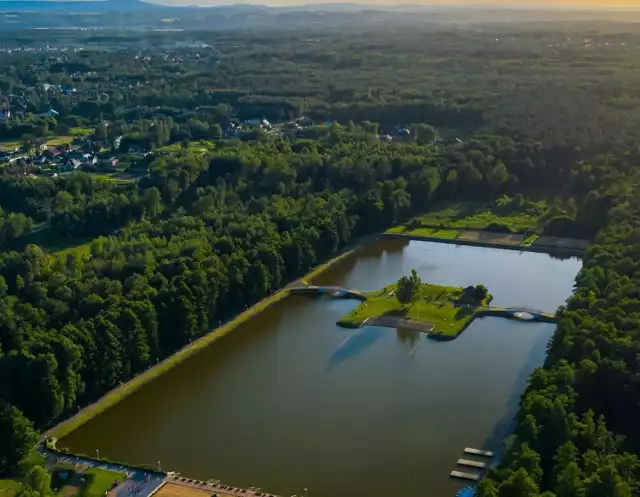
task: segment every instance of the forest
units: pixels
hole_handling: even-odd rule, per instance
[[[640,416],[640,223],[638,119],[640,36],[632,32],[585,32],[528,26],[520,31],[502,26],[493,32],[426,30],[380,33],[325,34],[293,33],[151,33],[136,40],[121,34],[42,34],[41,42],[68,48],[63,52],[2,51],[0,59],[9,68],[0,77],[0,91],[19,107],[16,117],[2,124],[2,138],[27,142],[77,126],[94,128],[93,139],[122,137],[121,158],[133,144],[151,153],[124,160],[143,173],[136,181],[116,182],[86,171],[52,177],[32,174],[32,165],[21,159],[0,168],[0,475],[15,475],[39,438],[37,433],[55,424],[353,243],[428,211],[440,202],[452,200],[494,202],[505,195],[514,211],[531,200],[548,204],[544,233],[591,239],[573,295],[564,307],[544,365],[530,377],[504,459],[479,485],[480,497],[623,497],[640,495],[640,433],[635,425]],[[256,117],[282,123],[307,115],[313,125],[276,132],[255,128],[230,136],[230,125]],[[13,33],[0,41],[2,46],[27,46],[27,39]],[[75,88],[70,94],[41,89],[44,83]],[[44,106],[58,110],[56,118],[37,116]],[[196,48],[175,48],[178,41],[201,42]],[[50,241],[65,242],[71,249],[55,250]]]

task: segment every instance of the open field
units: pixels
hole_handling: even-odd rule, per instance
[[[22,487],[22,484],[18,480],[8,479],[0,479],[0,497],[12,497],[17,494]]]
[[[64,135],[62,136],[58,136],[49,138],[45,138],[47,145],[50,146],[55,147],[67,144],[69,144],[73,141],[75,137],[70,135]]]
[[[470,229],[480,230],[491,229],[492,225],[501,225],[515,233],[534,232],[538,232],[540,219],[547,209],[545,202],[529,202],[527,206],[519,208],[511,207],[502,207],[476,202],[449,202],[437,206],[432,210],[422,215],[416,217],[404,225],[392,228],[389,232],[394,233],[401,233],[407,230],[415,231],[427,228]]]
[[[494,243],[504,245],[518,246],[523,244],[523,239],[522,235],[479,231],[475,230],[460,230],[456,238],[463,241],[470,241]]]
[[[433,325],[432,335],[450,338],[455,338],[470,323],[476,311],[476,306],[488,305],[491,299],[490,294],[482,302],[475,302],[473,307],[464,306],[464,302],[470,301],[463,288],[423,284],[420,290],[418,298],[415,303],[408,305],[401,304],[395,296],[396,285],[390,285],[379,291],[366,294],[367,299],[358,307],[338,321],[338,325],[350,328],[358,328],[368,319],[381,316],[387,316],[429,323]]]
[[[88,127],[72,127],[70,131],[72,135],[77,136],[91,135],[95,132],[94,128]]]

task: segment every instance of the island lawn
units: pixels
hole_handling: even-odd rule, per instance
[[[434,324],[434,329],[429,333],[431,337],[454,338],[458,336],[471,321],[478,310],[489,305],[492,297],[489,293],[482,301],[473,301],[465,294],[465,288],[425,284],[421,286],[418,298],[413,303],[404,305],[399,302],[395,294],[397,284],[393,284],[375,292],[369,292],[365,294],[366,298],[358,307],[338,321],[337,325],[348,328],[357,328],[363,325],[368,318],[380,316],[391,316],[403,319],[409,319]]]

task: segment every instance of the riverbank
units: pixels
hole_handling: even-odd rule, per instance
[[[452,287],[428,284],[421,285],[418,298],[411,305],[404,305],[398,301],[396,294],[396,284],[385,287],[380,291],[364,293],[366,300],[359,306],[337,322],[339,326],[347,328],[359,328],[366,325],[380,326],[411,329],[428,333],[430,337],[434,337],[450,339],[456,338],[470,323],[480,309],[488,305],[493,297],[488,293],[478,300],[474,300],[471,288]]]
[[[141,373],[119,387],[115,388],[93,403],[80,410],[77,414],[51,428],[44,433],[43,437],[61,439],[98,415],[136,392],[147,384],[193,356],[269,307],[281,301],[289,295],[288,287],[300,281],[306,281],[318,276],[328,269],[334,264],[352,255],[358,250],[370,242],[370,238],[365,238],[357,244],[342,251],[337,256],[322,264],[317,266],[302,278],[291,283],[270,296],[265,298],[237,316],[229,322],[194,341],[146,371]]]
[[[588,245],[588,240],[546,236],[523,238],[521,235],[469,230],[433,229],[428,230],[430,234],[425,235],[426,231],[422,229],[401,231],[394,229],[381,234],[381,238],[403,238],[411,240],[453,244],[531,252],[558,254],[570,256],[582,256]]]

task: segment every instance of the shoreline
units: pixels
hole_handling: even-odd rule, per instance
[[[380,239],[407,239],[411,240],[471,246],[519,251],[551,254],[555,253],[565,255],[582,257],[584,254],[584,250],[573,248],[566,248],[548,245],[515,245],[497,242],[469,240],[454,238],[444,238],[432,236],[407,233],[391,233],[385,232],[380,235]]]
[[[378,239],[402,239],[483,247],[501,249],[548,253],[556,252],[563,255],[582,256],[585,251],[545,246],[519,246],[490,242],[441,238],[423,235],[416,235],[400,233],[382,233],[362,238],[356,243],[347,247],[326,262],[312,268],[309,272],[261,300],[223,325],[212,330],[126,382],[110,391],[69,418],[64,420],[42,433],[41,440],[53,437],[60,440],[103,412],[135,393],[141,388],[204,349],[263,311],[290,295],[290,288],[300,282],[309,281],[325,272],[335,264],[350,256]]]
[[[196,340],[180,349],[147,370],[138,374],[120,386],[113,389],[72,416],[60,422],[42,433],[40,440],[53,437],[59,440],[68,435],[103,412],[132,395],[146,385],[193,356],[273,305],[281,301],[290,295],[289,287],[297,282],[316,277],[324,272],[336,263],[352,255],[373,241],[371,237],[365,237],[357,243],[342,250],[337,255],[326,262],[315,267],[302,277],[289,283],[274,293],[264,298],[236,316],[229,322],[210,331]]]

